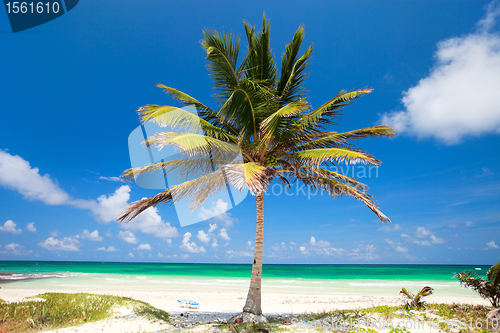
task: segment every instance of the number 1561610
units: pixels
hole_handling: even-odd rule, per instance
[[[58,13],[60,10],[60,6],[58,2],[49,2],[45,3],[41,2],[7,2],[6,4],[7,12],[17,14],[19,13],[24,14],[29,13],[31,14],[36,13],[40,14],[44,13],[48,14],[49,13]]]

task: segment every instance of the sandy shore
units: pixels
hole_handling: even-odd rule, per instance
[[[138,291],[114,290],[109,293],[100,291],[95,293],[104,294],[109,294],[129,297],[146,302],[157,308],[167,311],[173,318],[174,326],[168,325],[153,324],[142,318],[136,318],[125,310],[118,314],[116,319],[112,319],[102,322],[87,324],[74,328],[60,329],[56,331],[61,333],[76,332],[91,332],[95,331],[104,332],[144,332],[194,331],[191,326],[195,324],[225,321],[242,310],[246,296],[246,292],[204,291],[189,292],[181,291]],[[380,305],[402,305],[401,299],[397,294],[393,297],[381,296],[358,296],[314,295],[264,291],[262,301],[264,314],[270,316],[291,316],[306,313],[315,313],[340,309],[346,309],[365,308]],[[88,290],[74,290],[12,289],[6,283],[0,291],[0,298],[10,302],[17,301],[46,292],[88,292]],[[477,296],[440,297],[433,295],[425,299],[429,302],[440,303],[461,303],[489,305],[487,301]],[[195,301],[200,304],[199,309],[187,309],[179,306],[178,299],[186,299]],[[198,328],[201,332],[209,330],[210,326],[203,326]]]

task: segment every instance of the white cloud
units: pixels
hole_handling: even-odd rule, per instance
[[[151,246],[149,244],[145,243],[144,244],[140,244],[137,248],[137,250],[152,250]]]
[[[131,252],[127,255],[132,258],[134,257],[134,254]]]
[[[36,233],[36,229],[37,230],[35,226],[34,225],[35,222],[31,222],[27,224],[26,229],[29,232]]]
[[[212,242],[212,245],[211,246],[215,249],[219,247],[218,242],[217,244],[217,240],[215,237]]]
[[[119,238],[130,244],[135,244],[137,243],[137,239],[133,233],[129,231],[120,231],[117,236]]]
[[[212,233],[218,228],[217,224],[213,223],[215,224],[209,224],[209,228],[208,233]]]
[[[500,17],[500,6],[498,5],[498,1],[491,1],[487,7],[487,12],[484,18],[479,21],[478,24],[479,31],[483,33],[488,33],[496,24],[498,17]]]
[[[400,237],[405,238],[410,238],[410,236],[406,234],[402,233],[400,236]]]
[[[330,242],[322,240],[321,240],[317,242],[316,243],[318,247],[327,247],[331,246]]]
[[[219,236],[220,237],[225,240],[228,241],[232,240],[231,239],[228,235],[228,234],[225,228],[221,228],[223,229],[220,229]]]
[[[408,251],[409,250],[405,247],[397,246],[394,249],[398,252],[403,253],[407,253]]]
[[[93,232],[89,232],[86,228],[82,233],[81,238],[84,239],[88,239],[92,241],[102,241],[103,239],[99,234],[98,230],[94,230]]]
[[[407,131],[420,137],[433,137],[448,144],[457,144],[466,136],[476,136],[489,133],[500,133],[500,113],[498,109],[500,101],[500,35],[489,31],[497,23],[500,10],[500,4],[492,2],[484,19],[480,21],[478,31],[462,37],[451,38],[437,43],[436,64],[427,77],[420,80],[417,85],[404,92],[402,101],[406,110],[383,115],[381,121],[394,127],[401,132]]]
[[[475,226],[475,223],[470,221],[466,221],[465,224],[466,227],[471,227]]]
[[[108,248],[102,247],[97,248],[96,250],[98,251],[113,252],[119,251],[113,246],[109,246]]]
[[[235,257],[252,257],[253,255],[251,252],[247,251],[237,251],[230,250],[226,251],[226,256],[230,258]]]
[[[484,248],[485,250],[498,249],[499,249],[499,246],[494,243],[496,242],[492,241],[489,241],[491,242],[486,243],[486,248]]]
[[[98,221],[105,223],[109,223],[115,221],[127,205],[130,198],[130,193],[131,189],[128,185],[124,185],[116,189],[114,193],[108,196],[102,195],[97,198],[97,201],[78,201],[80,204],[80,208],[89,208],[95,216]]]
[[[15,223],[11,220],[7,220],[2,227],[1,225],[0,227],[0,231],[5,232],[13,233],[14,234],[18,234],[22,233],[22,230],[20,229],[16,229],[16,223]]]
[[[226,228],[229,228],[233,226],[236,219],[232,218],[230,213],[227,213],[227,210],[229,210],[229,204],[225,202],[221,199],[218,199],[216,203],[213,203],[211,208],[207,208],[203,207],[200,208],[199,217],[205,220],[213,218]]]
[[[19,245],[19,244],[14,243],[10,243],[4,247],[5,249],[5,251],[1,251],[0,253],[14,255],[24,256],[32,253],[32,251],[30,250],[25,250],[25,248],[24,247]]]
[[[427,240],[419,241],[417,240],[413,242],[416,244],[422,246],[431,246],[431,243]]]
[[[122,182],[122,179],[118,177],[108,177],[100,176],[99,179],[104,180],[112,181],[117,182]]]
[[[330,256],[335,256],[339,258],[345,251],[344,249],[331,247],[330,242],[322,240],[317,241],[315,237],[311,236],[309,243],[311,246],[310,250],[315,253],[319,255]],[[309,251],[305,250],[305,245],[298,248],[304,254],[309,254]],[[286,249],[285,243],[282,243],[282,248]]]
[[[202,230],[199,230],[198,233],[197,237],[200,241],[204,243],[208,243],[210,241],[210,237]]]
[[[180,236],[176,228],[176,227],[170,225],[170,223],[163,221],[161,217],[158,213],[158,209],[155,207],[150,207],[138,216],[133,220],[127,223],[122,223],[121,226],[123,229],[137,231],[157,237],[164,238],[168,238]]]
[[[56,229],[52,231],[49,231],[50,236],[55,238],[56,237],[60,236],[59,235],[59,231]]]
[[[322,254],[328,256],[334,256],[340,258],[341,258],[342,254],[345,253],[346,250],[341,248],[336,248],[330,247],[332,248],[326,248],[316,249],[314,250],[318,253],[316,254]]]
[[[51,237],[47,238],[44,242],[39,243],[38,245],[50,251],[80,251],[79,247],[80,243],[77,236],[73,237],[65,237],[61,240]]]
[[[445,242],[443,238],[436,237],[435,235],[431,235],[430,237],[433,244],[443,244]]]
[[[127,185],[120,186],[112,195],[102,195],[95,200],[85,200],[72,198],[48,175],[40,176],[38,168],[32,168],[29,162],[18,156],[13,156],[9,154],[4,150],[0,150],[0,184],[16,191],[23,195],[27,199],[40,201],[50,205],[67,205],[82,209],[90,210],[98,222],[109,223],[115,221],[127,205],[130,198],[130,187]],[[177,229],[161,219],[156,208],[151,207],[130,222],[121,224],[122,229],[138,231],[158,237],[178,237]],[[217,218],[225,219],[232,223],[230,217],[221,216]],[[225,208],[218,203],[217,209]]]
[[[365,244],[361,244],[360,243],[359,248],[367,252],[374,253],[376,249],[374,245],[369,244],[363,245]]]
[[[359,244],[357,249],[352,250],[352,252],[345,254],[352,260],[375,260],[380,259],[378,255],[374,253],[376,250],[375,246],[370,244]]]
[[[390,225],[385,225],[377,229],[379,231],[389,232],[393,232],[396,231],[401,230],[401,226],[399,224],[395,224],[391,227]]]
[[[69,195],[58,186],[57,182],[48,175],[40,175],[38,167],[32,168],[29,162],[18,156],[13,156],[3,150],[0,150],[0,184],[7,188],[14,190],[21,194],[25,198],[31,200],[37,200],[49,205],[60,205],[66,203],[69,199]]]
[[[192,235],[190,232],[186,232],[183,237],[182,243],[179,248],[191,253],[199,253],[206,252],[205,248],[203,246],[199,247],[197,246],[195,242],[189,242],[190,239]]]
[[[417,237],[421,238],[429,236],[432,233],[424,227],[423,226],[419,226],[421,227],[418,227],[416,232],[415,235]]]

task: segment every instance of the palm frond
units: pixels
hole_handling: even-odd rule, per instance
[[[210,156],[216,154],[220,159],[222,155],[229,160],[236,158],[241,151],[237,145],[229,143],[210,137],[198,134],[185,132],[160,132],[144,141],[147,147],[156,146],[160,150],[166,146],[169,146],[173,147],[182,154],[186,154],[189,156],[200,156],[206,158],[210,158]]]
[[[299,164],[287,163],[287,169],[277,171],[286,175],[295,174],[296,172],[303,173],[307,173],[316,175],[341,181],[359,190],[367,190],[368,188],[366,185],[352,178],[334,171],[323,168],[312,166]]]
[[[214,83],[214,87],[222,93],[218,94],[220,98],[226,98],[238,85],[239,78],[236,73],[236,67],[239,50],[240,38],[235,36],[233,33],[220,33],[214,30],[207,30],[209,29],[203,31],[205,37],[201,43],[207,54],[207,58],[209,61],[208,68],[210,71]]]
[[[302,113],[310,107],[309,103],[304,99],[299,99],[286,105],[281,108],[262,121],[260,124],[261,139],[265,146],[264,150],[266,149],[272,139],[276,137],[278,133],[277,133],[282,124],[284,118],[294,117]],[[291,125],[291,123],[286,123],[283,125]]]
[[[240,125],[238,129],[241,137],[245,138],[249,138],[253,137],[254,141],[258,138],[256,114],[255,108],[253,102],[253,92],[239,87],[238,89],[234,90],[222,107],[219,112],[225,119],[232,119],[233,122]]]
[[[222,117],[216,112],[212,110],[194,98],[187,94],[179,90],[160,84],[155,85],[160,88],[175,99],[181,102],[182,105],[187,106],[195,106],[200,117],[208,122],[214,123],[219,125],[223,129],[233,134],[233,135],[237,135],[238,131],[232,127],[230,123]]]
[[[170,127],[175,129],[198,133],[202,130],[206,135],[236,143],[237,141],[237,137],[214,125],[195,114],[184,109],[171,106],[159,105],[148,105],[139,108],[138,112],[141,118],[142,123],[150,121],[164,127]]]
[[[172,195],[169,189],[166,190],[152,197],[148,198],[144,198],[140,200],[134,202],[125,208],[121,215],[118,217],[117,221],[121,223],[122,222],[126,223],[132,220],[147,209],[151,207],[154,207],[160,204],[164,204],[171,203],[173,199]]]
[[[155,172],[158,173],[165,173],[165,175],[174,175],[179,179],[187,179],[204,174],[212,172],[221,165],[235,162],[231,160],[222,160],[215,158],[212,153],[211,158],[189,158],[170,160],[151,164],[146,166],[131,168],[125,171],[121,176],[125,181],[130,181],[144,174]]]
[[[312,46],[310,46],[302,56],[298,59],[298,54],[304,38],[304,27],[299,27],[290,43],[286,45],[286,49],[282,56],[282,61],[281,74],[277,84],[277,93],[280,97],[283,103],[288,103],[294,99],[302,97],[303,90],[301,86],[307,75],[305,71],[309,64],[310,57],[312,53]]]
[[[392,137],[396,134],[394,130],[386,125],[376,125],[378,126],[373,126],[342,133],[334,132],[322,132],[311,135],[298,138],[297,144],[291,144],[289,149],[297,151],[306,149],[317,148],[323,148],[349,145],[348,140],[355,140],[368,137]]]
[[[344,162],[352,164],[363,163],[376,166],[380,164],[380,161],[374,158],[368,154],[358,150],[346,148],[320,148],[318,149],[314,149],[304,150],[287,154],[285,158],[290,158],[293,163],[294,158],[299,163],[318,166],[327,161],[329,162],[342,163]]]
[[[218,193],[223,191],[227,191],[227,187],[226,178],[223,172],[223,168],[219,168],[213,172],[185,182],[170,188],[173,199],[176,202],[181,200],[188,199],[189,203],[189,209],[192,211],[204,203],[208,197],[212,197]]]
[[[227,164],[224,168],[229,184],[233,187],[239,190],[246,188],[253,194],[265,192],[270,179],[269,174],[269,170],[264,166],[256,162],[246,162],[248,163],[234,164]]]
[[[302,118],[299,122],[301,128],[305,127],[314,126],[319,123],[330,124],[335,124],[331,118],[339,115],[339,111],[343,108],[351,103],[351,101],[373,91],[373,88],[365,88],[349,92],[344,90],[340,92],[333,98],[318,108],[312,111]]]
[[[382,222],[391,222],[389,218],[380,211],[371,195],[363,191],[361,191],[349,185],[333,179],[308,173],[295,173],[295,174],[299,181],[312,188],[326,191],[326,193],[332,196],[348,196],[356,199],[364,203],[371,211],[377,215]]]
[[[248,78],[261,80],[265,82],[265,85],[274,86],[276,81],[276,76],[277,70],[274,57],[274,54],[271,49],[269,40],[270,36],[270,25],[264,13],[262,31],[259,33],[254,33],[254,28],[249,25],[245,21],[245,28],[249,44],[249,48],[246,66],[245,75]]]

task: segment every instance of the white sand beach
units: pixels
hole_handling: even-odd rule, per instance
[[[167,311],[172,317],[173,321],[171,325],[152,323],[145,319],[132,315],[129,309],[120,309],[114,319],[110,319],[100,322],[90,323],[74,327],[59,329],[53,332],[67,333],[72,332],[127,332],[196,331],[204,332],[210,329],[215,330],[209,326],[192,326],[198,324],[224,322],[242,310],[246,296],[246,290],[224,291],[224,287],[208,286],[203,290],[189,292],[183,287],[179,291],[171,290],[162,291],[154,290],[121,290],[117,288],[111,292],[95,291],[95,293],[129,297],[146,302],[159,309]],[[356,296],[338,295],[332,294],[318,295],[270,290],[263,290],[263,297],[262,301],[264,315],[290,317],[298,314],[323,312],[340,309],[347,309],[366,308],[379,305],[399,305],[403,303],[397,293],[393,296],[376,295]],[[46,289],[19,289],[9,288],[9,284],[3,284],[0,293],[0,298],[10,302],[17,301],[47,292],[93,292],[85,288],[77,288],[60,290],[56,288]],[[477,296],[447,296],[443,297],[432,295],[426,298],[427,302],[442,303],[481,304],[488,305],[487,301]],[[180,307],[177,299],[186,299],[195,301],[200,304],[199,309],[188,309]]]

